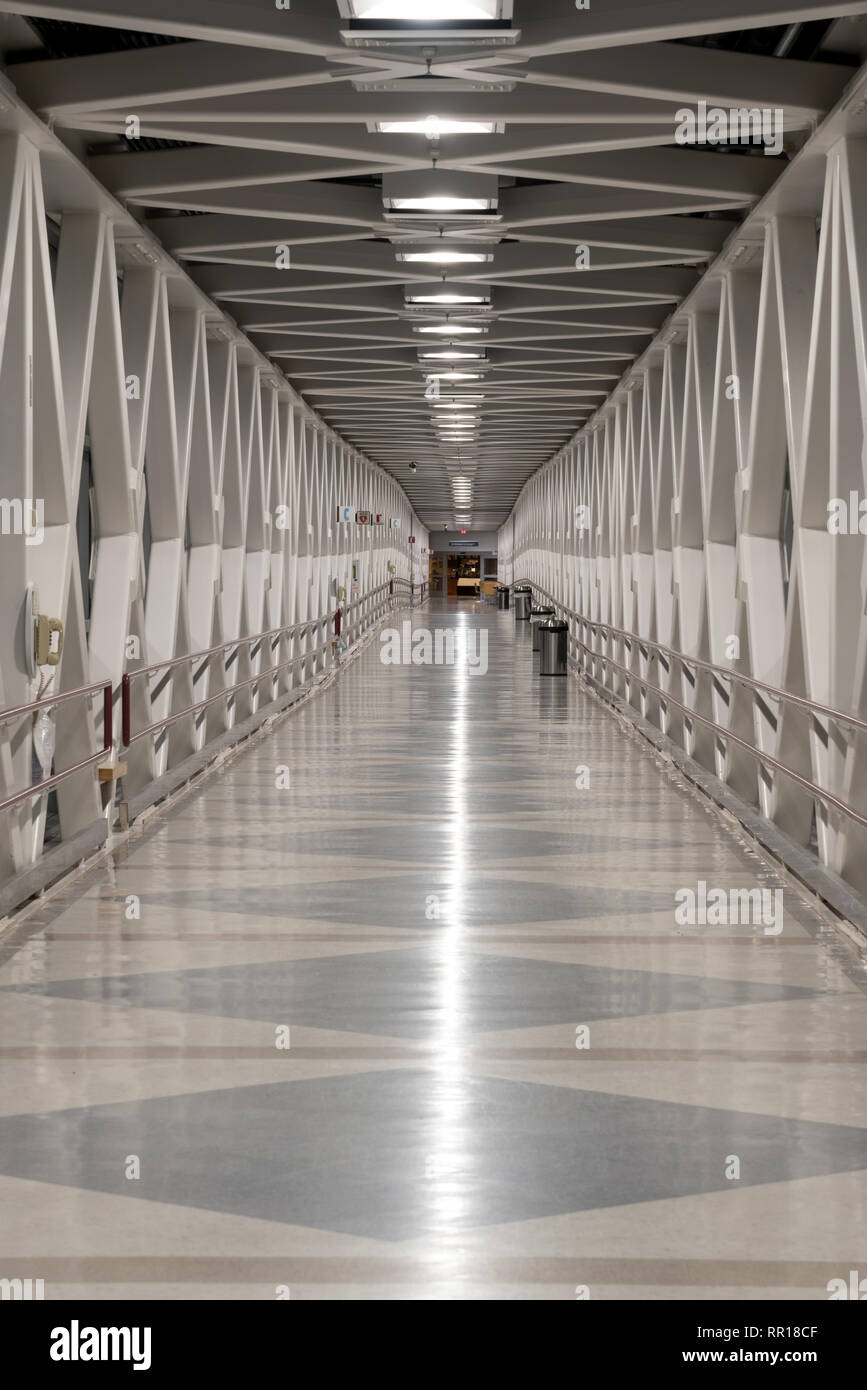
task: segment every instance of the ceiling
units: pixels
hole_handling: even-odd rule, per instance
[[[0,2],[0,47],[18,91],[273,361],[330,426],[400,480],[425,525],[491,529],[505,521],[524,482],[594,413],[843,90],[867,45],[863,21],[867,3],[798,4],[796,0],[733,0],[725,7],[702,0],[595,0],[586,8],[567,0],[337,0],[56,0],[50,4]],[[676,110],[698,104],[783,109],[786,141],[778,156],[753,145],[677,145]]]

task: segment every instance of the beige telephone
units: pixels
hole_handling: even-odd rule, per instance
[[[38,666],[58,666],[62,654],[64,630],[62,621],[39,613],[36,619],[36,662]],[[57,638],[56,644],[52,643],[55,634]]]
[[[27,653],[28,674],[35,677],[38,667],[53,666],[59,665],[63,649],[64,629],[62,620],[39,613],[38,593],[34,585],[30,584],[27,589],[26,598],[26,606],[30,629],[33,635]]]

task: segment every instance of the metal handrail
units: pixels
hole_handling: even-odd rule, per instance
[[[132,681],[161,672],[166,673],[186,663],[205,663],[221,653],[232,651],[234,655],[241,649],[309,633],[334,621],[339,636],[339,619],[387,590],[393,595],[393,583],[386,581],[353,600],[343,608],[311,619],[249,636],[235,638],[201,651],[157,662],[124,674],[121,681],[122,743],[126,747],[191,715],[197,714],[211,705],[261,681],[276,677],[283,670],[326,652],[332,643],[325,642],[220,691],[135,733],[131,734]],[[0,726],[74,699],[103,694],[103,745],[96,753],[47,778],[0,800],[0,812],[49,791],[71,776],[102,761],[113,749],[113,708],[114,692],[111,682],[98,682],[0,711]],[[406,584],[414,591],[414,584],[399,577],[396,582]]]
[[[74,774],[98,763],[113,749],[113,690],[110,682],[100,682],[14,707],[0,712],[0,725],[25,715],[66,702],[74,698],[85,698],[102,692],[103,700],[103,745],[96,753],[49,777],[0,800],[0,813],[13,806],[50,790]]]
[[[4,724],[26,714],[40,709],[53,707],[69,700],[96,694],[102,692],[105,697],[106,690],[111,691],[111,683],[99,682],[88,686],[80,687],[66,691],[15,707],[0,711],[0,724]]]
[[[163,670],[167,670],[190,661],[204,661],[224,651],[265,642],[272,638],[278,638],[314,628],[328,622],[332,615],[328,614],[323,617],[290,626],[272,629],[252,636],[236,638],[201,651],[171,659],[156,662],[146,667],[139,668],[129,674],[136,678]]]
[[[212,695],[160,720],[155,721],[137,732],[132,733],[132,682],[142,677],[167,671],[187,663],[200,663],[202,667],[215,656],[228,651],[236,652],[241,647],[276,641],[316,630],[333,622],[336,638],[340,637],[343,616],[380,594],[390,586],[383,582],[343,607],[308,620],[246,637],[232,639],[207,649],[152,664],[124,674],[122,678],[122,744],[128,748],[141,739],[159,732],[182,719],[196,715],[213,704],[233,696],[236,692],[276,677],[284,670],[327,652],[332,644],[328,641],[255,674],[244,681],[237,681]]]
[[[678,651],[643,636],[599,622],[577,612],[561,602],[534,581],[526,580],[516,582],[530,584],[563,612],[584,625],[637,645],[651,648],[665,655],[668,659],[700,668],[758,691],[764,692],[775,699],[792,704],[823,716],[846,723],[867,733],[867,721],[856,716],[813,701],[730,669]],[[586,648],[593,655],[602,658],[602,654]],[[629,671],[630,676],[637,678],[637,673]]]
[[[720,737],[744,749],[766,766],[789,778],[819,800],[848,817],[863,827],[867,827],[867,817],[828,791],[791,769],[774,757],[708,717],[701,714],[637,672],[601,652],[596,651],[575,635],[571,638],[588,658],[596,659],[619,671],[628,679],[637,683],[645,692],[651,692],[667,704],[671,704],[689,718],[703,724]],[[781,698],[863,728],[867,725],[856,718],[781,691],[728,670],[661,646],[654,642],[595,621],[577,613],[533,580],[518,581],[529,584],[564,614],[595,629],[601,629],[663,651],[674,660],[698,664],[719,674],[769,692],[776,693]]]
[[[285,668],[299,663],[329,649],[330,643],[319,644],[319,646],[257,674],[244,681],[237,682],[202,701],[190,706],[179,712],[160,720],[133,734],[127,721],[131,713],[131,697],[126,697],[126,692],[130,689],[127,676],[124,677],[125,704],[123,709],[124,727],[123,745],[128,747],[147,735],[155,733],[188,716],[198,713],[212,704],[252,685],[275,676]],[[133,676],[145,673],[143,672],[129,673]]]
[[[392,582],[404,585],[409,588],[410,592],[409,596],[411,604],[422,604],[425,600],[425,592],[429,587],[428,581],[420,581],[417,586],[415,582],[402,577],[395,577]],[[419,591],[419,595],[416,600],[415,593],[417,587]]]

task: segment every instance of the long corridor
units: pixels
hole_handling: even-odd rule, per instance
[[[49,899],[2,942],[0,1177],[5,1265],[50,1283],[51,1297],[138,1298],[826,1299],[828,1281],[862,1265],[867,1196],[867,1096],[855,1077],[867,1053],[866,978],[846,940],[573,678],[540,678],[526,625],[479,602],[433,604],[392,619],[394,627],[473,629],[485,664],[386,665],[378,632],[338,679],[163,809],[125,846]],[[774,926],[681,923],[678,892],[710,888],[783,890]]]

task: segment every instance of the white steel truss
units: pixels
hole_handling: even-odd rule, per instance
[[[309,622],[397,579],[419,584],[427,538],[398,482],[334,434],[236,327],[24,109],[17,107],[14,120],[28,130],[0,135],[0,439],[2,443],[3,524],[0,539],[0,711],[35,700],[39,682],[29,669],[28,589],[38,594],[38,610],[64,624],[63,656],[53,668],[49,697],[103,682],[115,693],[114,740],[104,762],[125,760],[124,793],[131,797],[221,733],[323,669],[325,659],[309,632],[285,634],[274,652],[253,643],[239,652],[233,683],[296,657],[278,673],[171,725],[163,737],[140,739],[127,753],[120,749],[119,690],[124,674],[250,636]],[[218,667],[203,661],[137,682],[133,733],[220,690]],[[42,853],[48,796],[41,793],[0,814],[0,881],[27,869]],[[101,748],[102,700],[90,696],[57,705],[55,773],[71,768]],[[110,812],[116,784],[100,782],[93,764],[56,786],[60,838],[69,839]],[[32,784],[32,716],[0,724],[0,800]],[[81,566],[81,517],[89,518],[88,551]],[[380,525],[356,524],[356,511],[382,515]],[[43,525],[29,524],[37,501]]]
[[[573,650],[581,665],[802,846],[812,846],[824,865],[862,892],[867,888],[867,359],[865,344],[867,292],[867,140],[848,134],[841,115],[744,228],[739,247],[718,261],[695,294],[585,429],[527,484],[500,538],[501,577],[531,580],[577,616],[570,622]],[[751,744],[767,756],[763,762],[744,747]]]
[[[32,48],[7,71],[20,96],[80,154],[97,178],[127,204],[346,440],[397,477],[426,526],[455,525],[454,479],[461,477],[476,530],[494,529],[505,520],[525,481],[591,417],[757,201],[765,194],[856,73],[867,0],[764,0],[760,6],[685,0],[638,4],[633,0],[518,0],[489,6],[500,27],[463,31],[427,22],[438,7],[410,1],[403,10],[420,24],[353,29],[356,0],[147,0],[0,0],[0,15],[27,15]],[[675,140],[679,110],[702,102],[778,116],[780,143],[772,148],[685,148]],[[388,183],[453,178],[489,189],[493,206],[464,215],[401,213],[386,202]],[[468,376],[441,382],[442,397],[469,407],[472,430],[457,439],[439,429],[425,380],[439,364],[421,348],[467,349],[467,341],[484,349],[480,366],[456,358]],[[69,50],[34,47],[39,24],[98,25],[109,51],[92,51],[72,33]],[[411,299],[442,276],[456,297],[484,287],[482,303],[440,310]],[[485,261],[417,262],[404,257],[444,249]],[[728,35],[772,34],[760,52],[727,45]],[[455,337],[424,338],[437,321]]]

